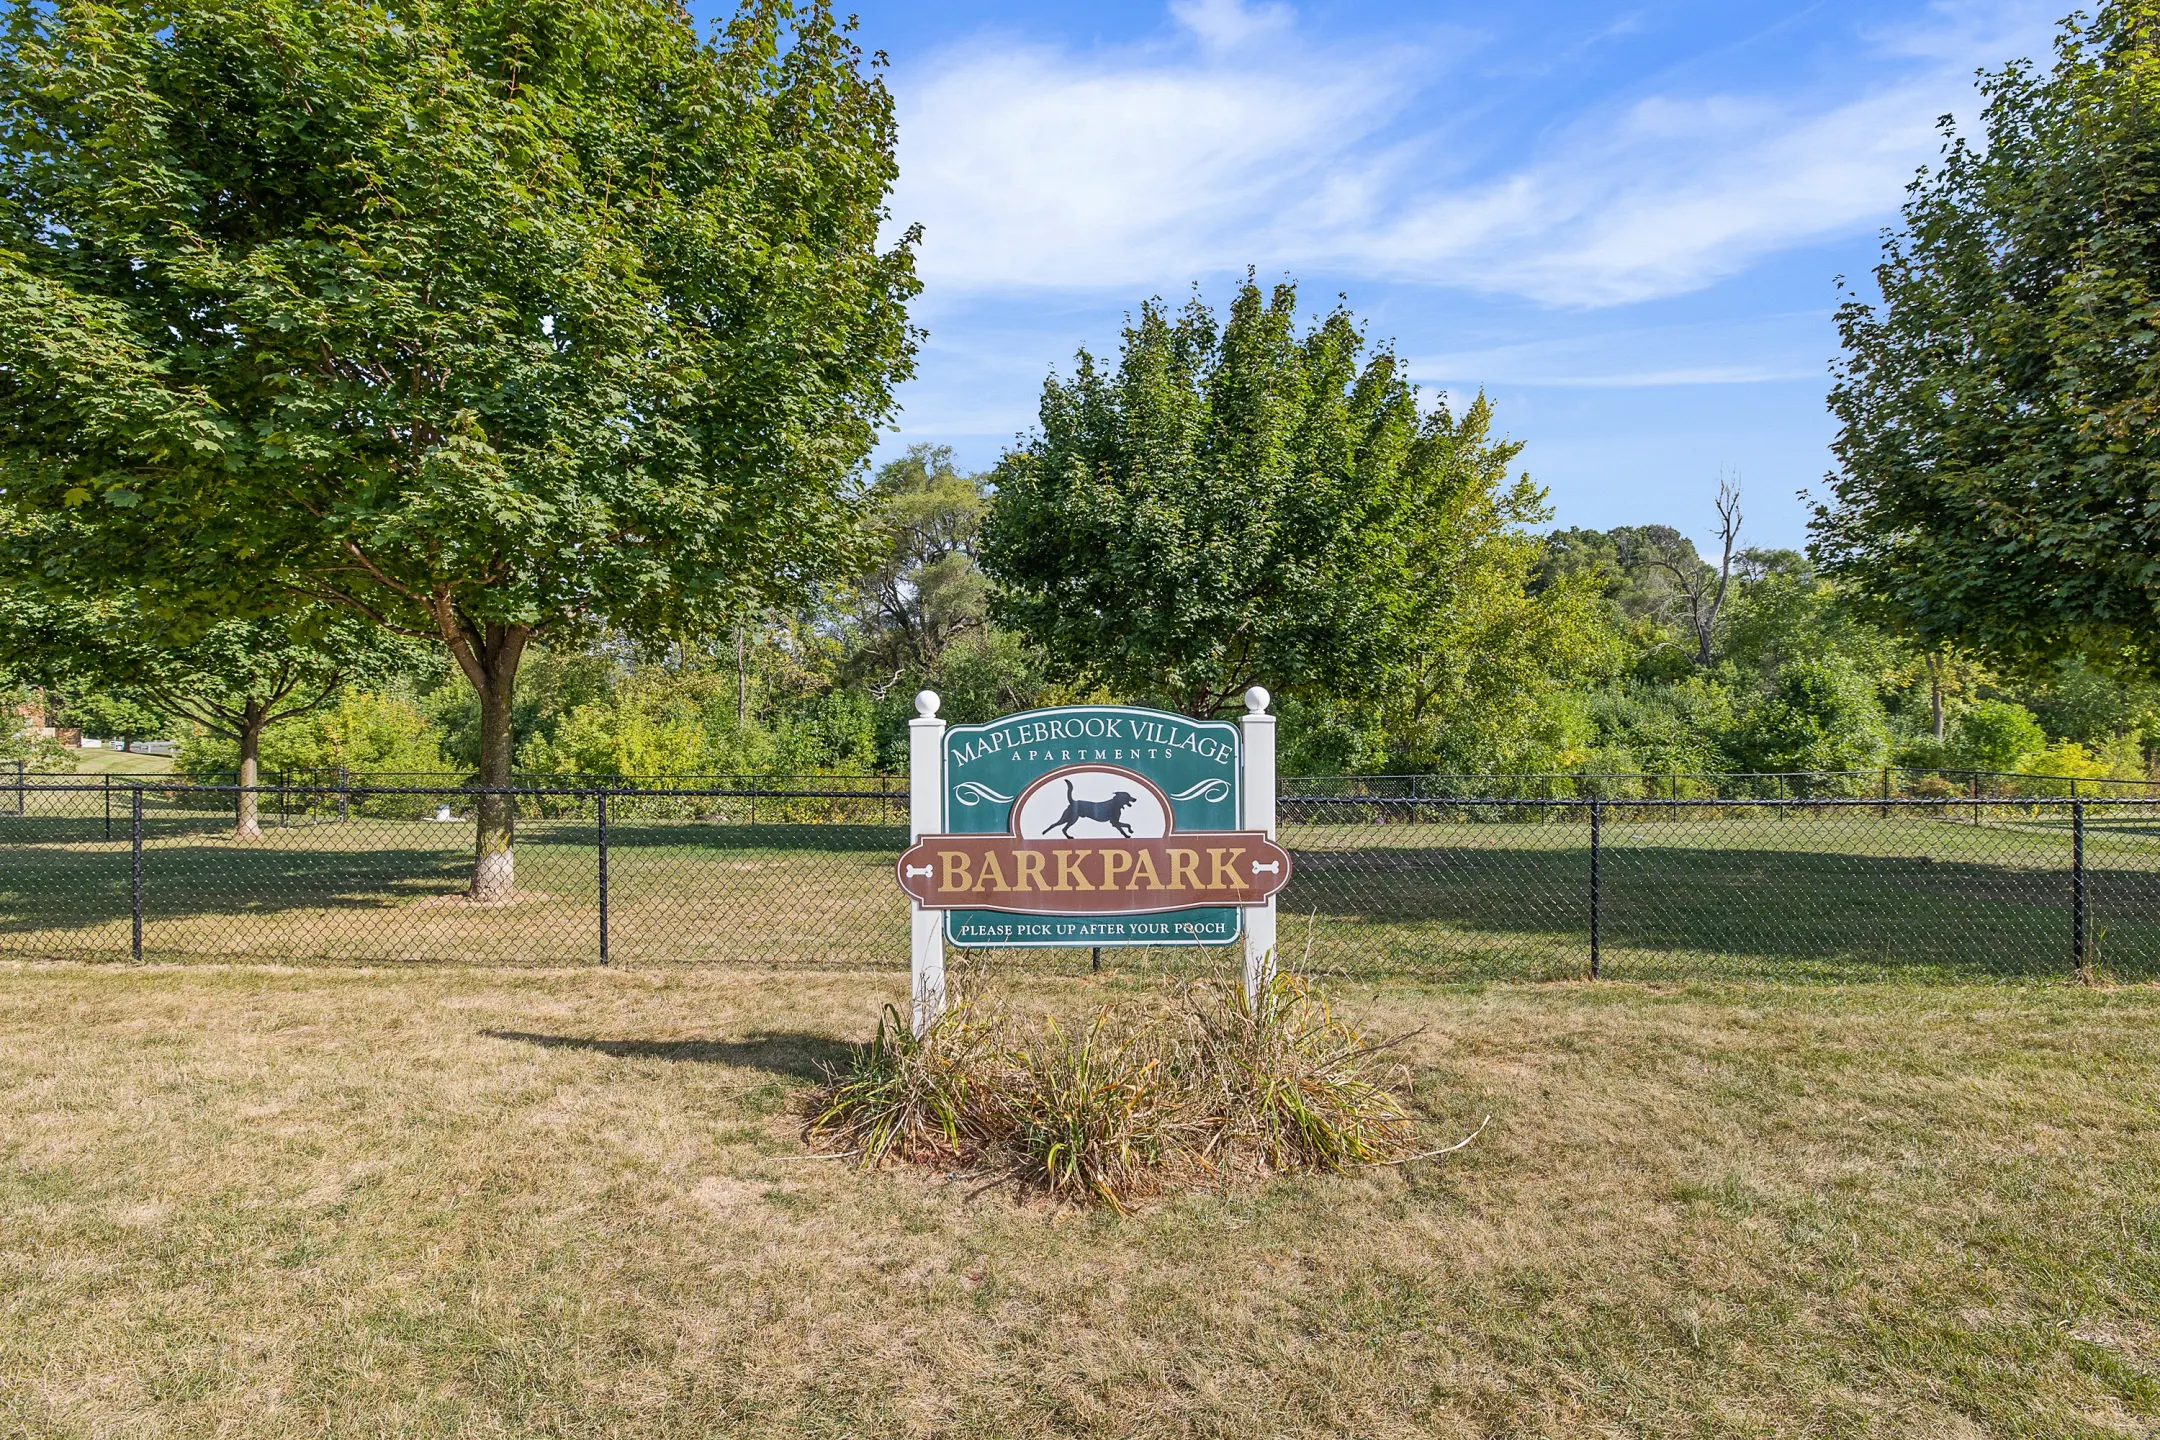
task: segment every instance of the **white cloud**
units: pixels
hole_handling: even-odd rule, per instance
[[[968,290],[1129,285],[1172,274],[1236,263],[1225,237],[1248,236],[1257,216],[1295,204],[1323,181],[1326,163],[1387,118],[1403,97],[1388,87],[1325,74],[1293,78],[1253,65],[1083,64],[1053,51],[1000,47],[961,52],[902,96],[901,180],[893,208],[896,219],[925,223],[923,271],[931,283]]]
[[[1287,3],[1269,3],[1249,8],[1238,0],[1172,0],[1168,8],[1173,18],[1207,45],[1222,48],[1239,46],[1259,38],[1287,30],[1294,23],[1294,15]]]
[[[1174,0],[1170,13],[1200,46],[1085,55],[992,43],[950,53],[924,74],[900,77],[902,175],[894,215],[926,223],[922,270],[931,285],[957,294],[1059,288],[1163,287],[1255,262],[1458,287],[1575,306],[1623,303],[1695,290],[1781,249],[1867,228],[1890,218],[1914,169],[1935,153],[1937,115],[1972,108],[1972,67],[2043,49],[2057,0],[1961,0],[1932,7],[1925,20],[1871,33],[1869,62],[1843,94],[1798,97],[1671,90],[1577,117],[1511,163],[1471,172],[1451,125],[1466,103],[1449,85],[1447,61],[1469,49],[1468,39],[1375,47],[1340,56],[1302,40],[1286,7],[1227,0]]]

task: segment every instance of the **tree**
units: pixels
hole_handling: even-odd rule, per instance
[[[1545,704],[1567,686],[1609,672],[1618,658],[1617,635],[1608,623],[1596,577],[1588,575],[1531,589],[1544,545],[1527,527],[1550,520],[1542,491],[1508,472],[1520,446],[1490,437],[1490,405],[1481,397],[1453,424],[1436,428],[1436,471],[1446,477],[1447,502],[1426,515],[1410,549],[1399,616],[1401,654],[1376,692],[1354,702],[1380,719],[1390,770],[1514,769],[1537,744]]]
[[[1091,672],[1118,693],[1159,698],[1195,717],[1217,713],[1253,684],[1347,696],[1382,691],[1415,661],[1417,609],[1441,582],[1420,568],[1488,472],[1464,460],[1489,442],[1482,402],[1458,420],[1443,406],[1423,414],[1394,354],[1382,346],[1369,355],[1358,323],[1340,306],[1298,335],[1295,287],[1285,282],[1266,295],[1248,278],[1222,322],[1196,297],[1174,318],[1152,300],[1126,329],[1117,369],[1107,372],[1083,349],[1071,378],[1046,382],[1037,434],[1001,459],[984,528],[982,563],[994,582],[992,613],[1039,643],[1068,674]]]
[[[1758,698],[1740,718],[1731,744],[1741,768],[1759,772],[1825,771],[1846,773],[1881,766],[1888,753],[1888,732],[1873,682],[1840,657],[1797,659],[1785,669],[1767,694]]]
[[[1692,544],[1680,539],[1677,544],[1660,537],[1639,548],[1640,561],[1666,574],[1685,607],[1685,618],[1695,646],[1696,665],[1707,668],[1713,661],[1713,648],[1732,577],[1736,546],[1742,519],[1738,484],[1722,477],[1714,504],[1719,520],[1720,562],[1714,571],[1698,556]],[[1667,527],[1650,527],[1667,535],[1678,536]]]
[[[1970,706],[1959,719],[1956,739],[1957,758],[1966,765],[1989,770],[2007,772],[2019,770],[2023,762],[2047,749],[2047,737],[2035,717],[2024,706],[2004,699],[1983,699]]]
[[[894,169],[890,97],[824,4],[750,0],[710,45],[681,8],[658,0],[461,0],[408,12],[351,0],[181,0],[161,6],[12,0],[0,46],[0,456],[9,504],[90,516],[79,544],[42,558],[49,579],[119,574],[173,606],[225,613],[245,593],[275,585],[442,645],[476,694],[480,715],[474,899],[514,894],[510,784],[513,694],[521,659],[535,639],[699,633],[852,560],[851,478],[911,361],[912,231],[882,250],[877,235]]]
[[[952,641],[983,626],[987,615],[987,584],[976,561],[987,496],[983,477],[960,474],[949,447],[918,444],[880,468],[868,495],[877,542],[870,567],[856,580],[862,619],[868,635],[859,660],[871,671],[899,675],[930,670]]]
[[[1950,130],[1940,165],[1916,181],[1876,273],[1881,305],[1850,299],[1838,314],[1844,352],[1830,402],[1839,422],[1832,502],[1814,512],[1814,553],[1932,652],[1950,646],[2008,666],[2039,665],[2076,650],[2117,668],[2151,674],[2160,663],[2160,508],[2160,350],[2152,318],[2160,311],[2160,3],[2126,0],[2065,24],[2050,73],[2020,62],[1986,79],[1985,143],[1976,147]]]
[[[349,684],[375,681],[412,663],[410,650],[355,615],[312,607],[290,617],[157,625],[155,609],[130,607],[123,599],[52,604],[17,593],[0,602],[0,651],[13,667],[68,686],[103,692],[162,714],[192,721],[236,746],[236,839],[260,839],[258,796],[261,744],[268,727],[324,708]]]

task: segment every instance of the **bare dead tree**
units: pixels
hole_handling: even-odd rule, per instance
[[[1707,668],[1714,659],[1714,643],[1719,619],[1728,594],[1742,521],[1741,492],[1738,481],[1721,475],[1715,506],[1719,519],[1720,561],[1714,571],[1687,547],[1657,548],[1644,555],[1651,565],[1670,576],[1687,605],[1689,619],[1697,644],[1696,664]]]

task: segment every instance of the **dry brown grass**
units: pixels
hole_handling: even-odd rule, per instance
[[[0,967],[0,1433],[11,1436],[704,1435],[1216,1436],[2119,1435],[2150,1433],[2160,1415],[2159,994],[2110,988],[1372,988],[1351,996],[1351,1018],[1374,1034],[1425,1028],[1404,1050],[1428,1130],[1448,1137],[1497,1116],[1479,1144],[1445,1162],[1179,1197],[1125,1219],[806,1157],[788,1108],[800,1088],[867,1033],[901,977],[811,973]],[[1016,1002],[1081,1015],[1139,980],[1021,980]]]

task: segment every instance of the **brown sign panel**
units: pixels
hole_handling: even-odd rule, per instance
[[[921,838],[899,860],[900,886],[926,908],[994,910],[1025,914],[1066,916],[1169,911],[1198,906],[1247,906],[1263,904],[1287,884],[1292,866],[1288,852],[1259,831],[1199,831],[1138,838],[1041,839],[994,833],[929,835]]]

